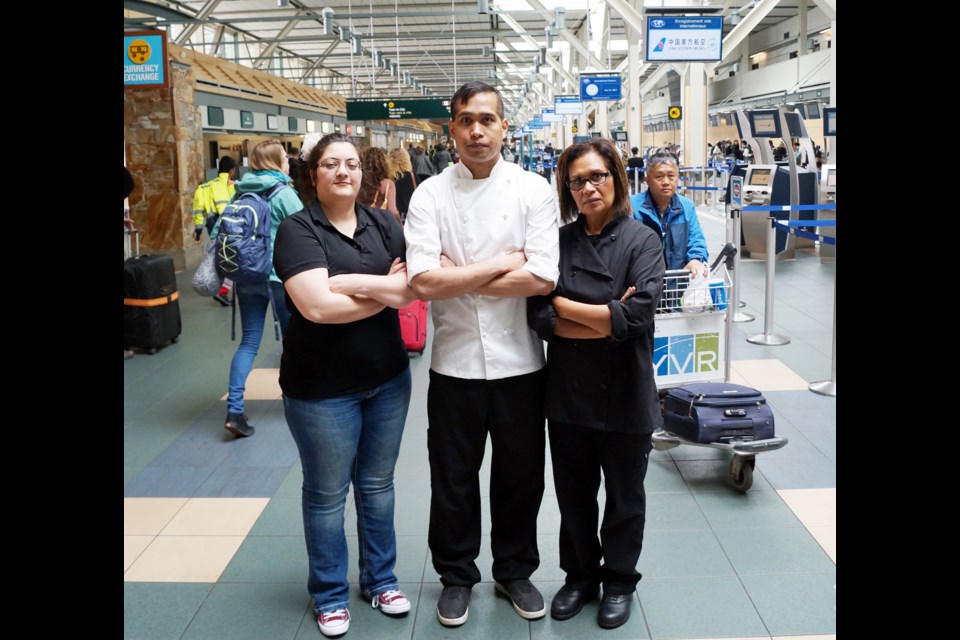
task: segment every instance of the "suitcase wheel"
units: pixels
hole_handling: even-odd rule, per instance
[[[753,472],[755,465],[755,456],[734,456],[733,460],[731,460],[729,472],[735,488],[742,492],[746,492],[752,487],[753,481]]]
[[[152,355],[153,355],[157,352],[157,348],[155,347],[150,347],[145,350],[147,354]]]

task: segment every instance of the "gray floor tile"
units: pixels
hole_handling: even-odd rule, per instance
[[[268,498],[274,495],[288,473],[288,467],[245,467],[225,466],[221,465],[213,470],[194,495],[198,497],[264,497]]]
[[[213,587],[211,584],[178,583],[140,583],[124,582],[124,638],[128,640],[167,640],[180,637]]]
[[[226,637],[235,640],[262,640],[267,637],[273,640],[293,639],[299,628],[309,600],[302,583],[285,583],[275,584],[259,583],[217,583],[182,636],[182,640],[221,640]]]
[[[275,498],[294,499],[300,500],[302,493],[302,467],[298,459],[291,467],[274,495]]]
[[[124,497],[192,497],[213,471],[208,467],[176,467],[148,466],[143,469],[126,483],[124,487]]]
[[[836,464],[837,460],[836,444],[836,429],[819,431],[808,429],[804,435],[827,459]]]
[[[718,540],[726,553],[738,575],[770,574],[833,573],[837,567],[804,526],[754,529],[720,529],[715,531]]]
[[[768,637],[767,630],[738,578],[734,577],[695,577],[691,578],[654,578],[641,580],[638,591],[643,613],[653,639],[713,638],[763,636]]]
[[[648,465],[648,469],[644,484],[645,491],[648,493],[663,492],[683,492],[688,490],[675,462],[672,460],[661,461],[651,460]]]

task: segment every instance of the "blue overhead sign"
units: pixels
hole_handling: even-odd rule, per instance
[[[559,115],[578,115],[582,114],[583,106],[579,96],[557,96],[555,99],[555,113]]]
[[[555,109],[550,109],[544,108],[541,113],[541,117],[542,121],[549,123],[558,122],[563,122],[563,116],[556,114]]]
[[[647,45],[646,62],[719,62],[722,58],[722,17],[681,17],[647,16]]]
[[[593,100],[620,100],[622,95],[621,79],[618,73],[617,75],[594,76],[581,76],[580,81],[580,98],[582,101]]]

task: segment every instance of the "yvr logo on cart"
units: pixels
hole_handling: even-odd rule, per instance
[[[719,332],[654,337],[654,344],[653,363],[656,377],[672,375],[713,372],[719,371]]]

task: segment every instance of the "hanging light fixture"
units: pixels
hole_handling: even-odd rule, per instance
[[[346,42],[350,40],[350,31],[348,28],[341,26],[339,33],[339,41]]]
[[[557,7],[555,10],[555,21],[554,25],[557,30],[561,30],[565,29],[565,7]]]
[[[333,31],[333,20],[334,10],[331,8],[327,7],[320,11],[323,19],[322,28],[322,35],[327,36],[332,35]]]
[[[488,0],[478,0],[477,4],[477,8],[478,14],[489,14],[489,4]]]
[[[362,53],[361,36],[360,34],[352,34],[352,54],[358,55]]]
[[[548,25],[544,29],[546,44],[546,48],[548,49],[552,48],[553,44],[553,39],[554,35],[552,26]]]

